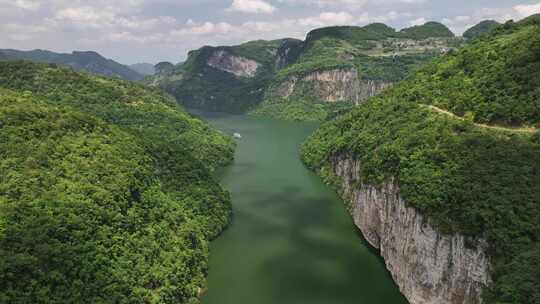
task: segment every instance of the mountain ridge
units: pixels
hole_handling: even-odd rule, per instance
[[[189,52],[187,61],[181,66],[169,67],[168,71],[146,80],[147,84],[160,87],[177,98],[179,102],[189,107],[217,111],[240,113],[256,110],[259,114],[265,115],[269,112],[258,108],[262,102],[278,107],[277,111],[282,113],[287,111],[281,106],[289,103],[289,98],[280,98],[279,102],[275,100],[268,100],[270,88],[301,71],[306,75],[318,71],[330,71],[343,68],[354,68],[360,79],[379,80],[395,82],[391,77],[400,80],[419,64],[432,58],[445,50],[461,43],[445,25],[433,22],[429,22],[422,26],[411,27],[398,31],[381,23],[375,23],[363,27],[353,26],[338,26],[315,29],[309,32],[304,40],[288,38],[268,41],[260,40],[250,41],[234,46],[205,46]],[[304,93],[296,93],[296,86],[294,95],[305,105],[305,112],[313,108],[313,104],[323,104],[322,118],[328,114],[327,106],[334,108],[336,104],[321,100],[316,96],[300,96]],[[348,100],[338,100],[342,105],[353,104],[358,101]],[[352,96],[347,93],[340,93],[339,96]],[[350,87],[349,83],[344,83],[342,87]]]
[[[24,51],[12,49],[0,49],[0,60],[8,61],[19,60],[26,60],[44,63],[53,63],[66,65],[78,70],[84,70],[91,73],[104,76],[113,77],[119,77],[125,80],[136,81],[142,80],[145,77],[127,66],[119,63],[111,59],[106,58],[94,51],[74,51],[71,53],[58,53],[46,50],[36,49],[37,50]]]

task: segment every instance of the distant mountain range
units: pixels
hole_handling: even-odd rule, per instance
[[[461,48],[470,40],[492,30],[499,24],[490,20],[479,24],[468,31],[465,37],[458,37],[443,23],[431,22],[398,30],[382,23],[375,23],[364,26],[334,26],[315,29],[308,33],[304,40],[286,38],[270,41],[256,40],[233,46],[206,46],[189,52],[186,62],[181,65],[163,62],[156,65],[156,74],[144,80],[147,84],[159,87],[170,93],[184,106],[206,110],[238,113],[247,112],[289,120],[324,120],[331,114],[362,102],[406,78],[413,71],[434,58]]]
[[[296,120],[322,120],[331,112],[337,111],[334,106],[347,107],[360,102],[401,80],[422,64],[465,43],[465,39],[455,36],[446,25],[435,22],[428,22],[423,25],[406,28],[399,31],[379,22],[362,27],[354,26],[337,26],[314,29],[302,40],[287,38],[269,41],[257,40],[234,46],[207,46],[189,52],[186,62],[182,65],[163,62],[156,65],[156,75],[145,80],[147,84],[159,87],[173,95],[184,106],[207,110],[240,113],[257,109],[257,114]]]
[[[54,63],[69,66],[77,70],[84,70],[91,73],[111,77],[116,77],[133,81],[139,81],[143,79],[145,75],[140,73],[129,67],[104,57],[97,53],[92,51],[75,51],[70,54],[64,53],[57,53],[45,50],[40,50],[24,51],[8,49],[0,49],[0,60],[4,61],[17,60],[27,60],[35,62],[50,63]]]
[[[129,65],[129,69],[130,68],[140,74],[146,76],[154,75],[156,72],[155,66],[153,64],[147,63],[139,63],[135,64]]]

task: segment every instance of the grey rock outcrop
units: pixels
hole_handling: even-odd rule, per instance
[[[446,235],[441,233],[420,213],[401,198],[398,184],[394,181],[389,181],[380,187],[375,187],[360,183],[360,163],[349,156],[335,156],[331,162],[335,174],[341,178],[341,195],[347,201],[355,223],[359,228],[368,242],[380,251],[380,255],[384,258],[387,268],[403,294],[413,304],[435,303],[440,304],[471,304],[482,303],[481,294],[484,287],[490,285],[490,262],[487,253],[487,244],[485,240],[468,238],[459,234]]]
[[[297,76],[292,76],[271,89],[270,94],[271,98],[276,98],[285,99],[290,97],[294,92],[296,88],[302,85],[308,86],[311,94],[315,99],[326,102],[348,101],[357,105],[371,97],[376,95],[393,84],[390,82],[375,80],[364,80],[359,77],[356,69],[352,68],[342,68],[338,69],[318,71],[310,73],[301,77]]]
[[[259,67],[259,63],[253,60],[238,56],[233,55],[226,51],[222,50],[216,50],[208,59],[207,64],[212,67],[225,72],[231,73],[238,77],[247,77],[249,78],[254,77]]]

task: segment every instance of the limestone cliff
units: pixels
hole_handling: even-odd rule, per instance
[[[379,250],[393,278],[406,298],[413,304],[435,303],[440,304],[471,304],[482,303],[481,294],[484,287],[490,284],[490,262],[486,253],[487,245],[485,240],[468,238],[459,234],[446,235],[441,233],[423,216],[400,197],[399,185],[394,181],[390,181],[379,187],[375,187],[360,183],[360,163],[349,156],[336,156],[331,161],[333,173],[341,179],[340,195],[347,201],[355,223],[359,228],[368,242]]]
[[[238,77],[254,77],[259,67],[259,63],[253,60],[233,55],[223,50],[217,50],[208,58],[207,63],[210,66],[219,70],[231,73]]]
[[[277,85],[271,88],[269,94],[270,99],[286,99],[293,95],[296,91],[307,91],[300,94],[308,95],[317,101],[329,102],[330,103],[342,101],[348,101],[357,105],[371,97],[376,95],[385,89],[391,86],[391,82],[375,80],[366,80],[359,78],[356,68],[340,68],[329,70],[317,71],[301,76],[294,75]]]

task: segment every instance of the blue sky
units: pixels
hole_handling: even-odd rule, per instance
[[[188,51],[206,45],[228,45],[256,39],[275,39],[284,37],[303,38],[308,31],[314,28],[333,25],[363,25],[374,22],[383,22],[399,29],[433,20],[443,22],[459,35],[469,27],[484,19],[495,19],[501,21],[512,19],[518,20],[534,13],[540,13],[540,1],[516,0],[349,0],[121,0],[0,0],[0,48],[33,49],[39,48],[62,52],[70,52],[74,50],[94,50],[109,58],[125,63],[147,62],[154,63],[164,60],[177,62],[185,59]]]

